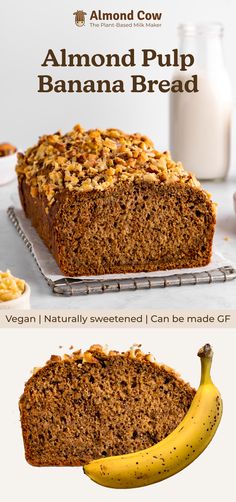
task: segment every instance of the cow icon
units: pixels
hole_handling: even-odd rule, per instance
[[[81,27],[85,25],[85,17],[87,14],[87,13],[81,10],[78,10],[72,14],[75,16],[75,22],[76,26]]]

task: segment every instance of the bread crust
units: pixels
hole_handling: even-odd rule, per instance
[[[19,193],[26,216],[30,218],[33,225],[55,258],[60,269],[65,276],[84,276],[123,273],[145,272],[205,266],[210,262],[216,218],[215,206],[205,191],[200,187],[176,182],[150,183],[139,180],[119,183],[105,191],[80,192],[64,190],[56,195],[54,204],[48,208],[44,194],[32,197],[29,186],[24,177],[19,176]]]
[[[194,176],[186,171],[180,162],[175,162],[168,152],[161,153],[154,149],[152,141],[140,134],[127,134],[115,129],[84,131],[79,124],[73,130],[63,136],[60,132],[40,138],[38,144],[27,150],[25,154],[19,154],[17,169],[21,202],[27,216],[55,258],[64,276],[88,276],[110,274],[145,272],[203,266],[210,262],[215,222],[215,206]]]

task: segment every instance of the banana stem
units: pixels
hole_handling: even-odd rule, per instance
[[[201,361],[201,378],[200,385],[203,384],[208,383],[212,383],[211,374],[210,374],[212,362],[213,355],[213,351],[211,345],[209,344],[205,344],[198,352],[198,356],[200,357]]]

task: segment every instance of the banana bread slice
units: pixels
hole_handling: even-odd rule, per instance
[[[100,345],[93,345],[85,354],[79,351],[70,356],[53,356],[43,368],[37,369],[25,386],[24,392],[20,400],[20,413],[26,460],[31,464],[37,466],[76,466],[83,465],[94,459],[137,451],[156,444],[173,431],[183,418],[188,410],[196,391],[182,380],[172,369],[156,363],[153,356],[144,354],[137,348],[124,353],[104,351]]]
[[[67,276],[94,275],[161,270],[203,266],[208,264],[211,258],[213,237],[216,219],[215,208],[208,193],[204,191],[194,176],[186,171],[180,162],[174,162],[168,152],[161,153],[155,150],[152,141],[139,134],[129,135],[115,129],[85,131],[78,125],[73,130],[63,136],[59,133],[40,138],[38,145],[28,149],[25,154],[19,154],[17,169],[21,202],[26,214],[54,256],[63,274]]]

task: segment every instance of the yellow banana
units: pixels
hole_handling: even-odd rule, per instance
[[[133,453],[99,459],[91,462],[84,467],[84,471],[92,480],[101,485],[112,488],[134,488],[144,486],[161,481],[175,474],[185,468],[201,454],[211,441],[216,431],[221,419],[222,413],[222,402],[220,394],[218,390],[212,381],[210,373],[213,354],[211,346],[207,344],[199,350],[198,355],[201,359],[201,379],[199,387],[188,411],[184,418],[174,431],[163,440],[157,444],[149,448]]]

